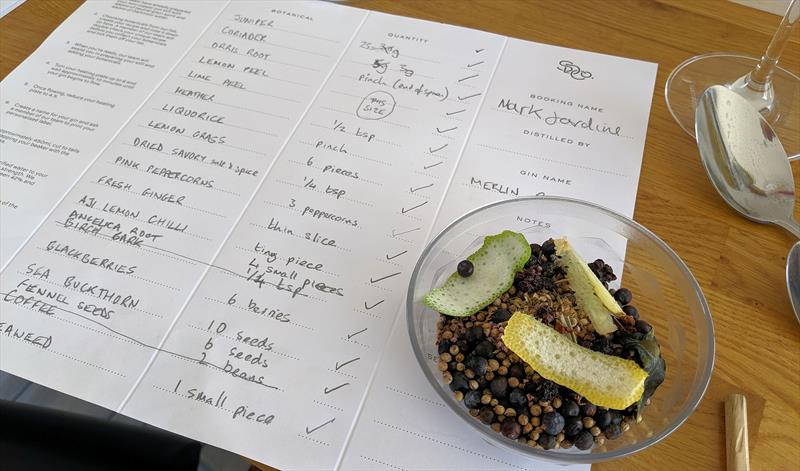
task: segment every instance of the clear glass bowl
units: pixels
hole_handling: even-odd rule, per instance
[[[696,408],[710,382],[714,361],[714,333],[711,315],[698,283],[683,262],[663,241],[635,221],[596,205],[572,199],[551,197],[524,197],[491,204],[467,213],[445,228],[424,250],[413,272],[407,297],[407,325],[415,356],[429,382],[448,406],[468,427],[472,427],[490,443],[533,458],[566,463],[589,463],[619,458],[645,449],[663,439],[678,428]],[[506,438],[471,416],[462,403],[456,400],[437,367],[436,326],[438,314],[421,304],[422,297],[455,270],[457,264],[481,245],[484,236],[498,233],[507,229],[523,233],[530,243],[540,243],[549,238],[567,237],[570,242],[588,262],[600,258],[612,265],[618,278],[610,287],[624,286],[633,292],[633,302],[643,319],[652,324],[666,362],[666,378],[643,413],[643,422],[634,425],[618,439],[605,441],[605,445],[586,451],[533,448]]]

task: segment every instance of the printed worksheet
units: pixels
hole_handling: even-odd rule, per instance
[[[632,216],[656,70],[654,64],[512,39],[490,33],[318,2],[276,1],[163,2],[116,0],[87,2],[0,85],[0,191],[2,258],[0,287],[0,369],[158,426],[283,469],[549,469],[553,467],[492,447],[448,410],[425,380],[413,356],[405,329],[403,304],[412,270],[427,241],[461,214],[490,202],[522,195],[562,195],[591,201]]]

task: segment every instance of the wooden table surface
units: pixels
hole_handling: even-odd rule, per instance
[[[724,469],[725,461],[724,397],[733,392],[745,392],[750,405],[750,456],[753,470],[800,469],[800,328],[791,312],[784,281],[785,257],[794,240],[780,228],[748,222],[726,207],[706,177],[693,139],[684,133],[672,119],[665,104],[663,89],[670,71],[688,57],[710,51],[732,51],[759,57],[779,21],[777,16],[722,0],[582,0],[576,1],[460,0],[361,0],[350,2],[354,6],[474,28],[534,41],[659,63],[634,219],[653,230],[679,254],[694,273],[710,304],[716,331],[716,364],[710,386],[698,409],[678,431],[652,448],[622,460],[593,466],[597,470],[690,469]],[[78,0],[29,0],[0,20],[0,78],[5,76],[24,59],[82,2]],[[796,30],[780,64],[797,74],[800,68],[800,30]]]

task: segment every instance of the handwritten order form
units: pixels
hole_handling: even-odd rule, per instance
[[[425,383],[398,321],[411,270],[427,240],[462,213],[491,201],[527,194],[563,195],[590,200],[631,216],[633,210],[656,67],[652,64],[517,40],[483,32],[323,3],[307,2],[164,2],[118,0],[83,4],[36,52],[0,84],[0,213],[2,220],[0,297],[0,369],[153,424],[286,469],[437,469],[449,467],[530,469],[551,466],[502,453],[459,424]]]

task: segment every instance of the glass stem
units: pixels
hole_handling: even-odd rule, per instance
[[[764,93],[770,85],[771,76],[775,68],[786,45],[789,41],[792,30],[797,23],[797,21],[800,16],[800,0],[792,0],[789,4],[786,12],[778,28],[774,34],[765,52],[760,61],[749,75],[747,82],[747,87],[755,91]]]

